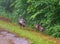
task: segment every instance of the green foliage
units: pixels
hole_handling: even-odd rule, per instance
[[[58,29],[58,27],[56,27],[56,24],[57,26],[60,26],[60,0],[9,0],[7,1],[7,0],[3,0],[4,1],[0,0],[0,16],[4,16],[4,17],[7,17],[10,18],[12,20],[12,22],[18,22],[18,19],[20,17],[21,14],[23,18],[26,20],[26,22],[28,26],[32,26],[32,28],[35,21],[39,24],[41,23],[43,23],[44,28],[44,26],[47,32],[47,34],[49,34],[55,36],[55,35],[58,35],[58,37],[60,37],[59,35],[60,35],[60,34],[58,35],[58,30],[57,33],[53,32]],[[51,32],[51,28],[53,28],[52,32]],[[52,34],[52,32],[55,34]],[[7,3],[5,4],[5,3]],[[56,28],[56,29],[55,29]],[[60,29],[59,29],[60,30]],[[51,33],[50,32],[51,32]],[[57,36],[56,37],[57,37]]]
[[[45,33],[49,33],[48,34],[53,36],[56,37],[60,37],[60,25],[56,25],[52,27],[51,27],[45,31],[47,32]]]
[[[28,7],[27,10],[29,14],[33,14],[31,15],[30,19],[33,19],[34,20],[35,19],[37,21],[37,23],[41,24],[40,23],[43,23],[43,25],[46,29],[47,34],[49,34],[56,37],[60,37],[59,35],[60,35],[59,31],[60,29],[58,30],[58,27],[56,27],[56,25],[58,26],[60,26],[60,25],[57,25],[60,24],[59,22],[60,22],[59,18],[60,19],[60,5],[59,5],[59,0],[28,0],[28,3],[30,3],[30,5]],[[39,20],[40,22],[38,22]],[[58,30],[57,32],[56,30]],[[55,25],[55,24],[57,24]],[[52,29],[52,28],[54,28]],[[51,31],[51,30],[53,30]],[[55,31],[55,32],[54,32]]]

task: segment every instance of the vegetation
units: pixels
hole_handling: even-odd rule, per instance
[[[20,16],[21,14],[22,16],[26,21],[28,27],[29,26],[33,27],[33,25],[35,21],[39,24],[43,23],[43,27],[44,26],[46,30],[45,31],[46,34],[56,37],[60,37],[60,0],[0,0],[0,16],[4,16],[5,17],[10,18],[13,23],[18,23],[18,19]]]
[[[29,41],[33,44],[56,44],[54,41],[45,39],[40,35],[38,35],[38,33],[30,31],[28,31],[19,27],[20,26],[14,26],[13,24],[4,22],[2,21],[0,21],[0,26],[6,30],[7,30],[20,36],[20,37],[24,37],[28,38]],[[26,27],[26,29],[27,29],[27,28]],[[27,37],[27,35],[28,35],[28,36]],[[36,35],[37,35],[37,36],[36,37]]]

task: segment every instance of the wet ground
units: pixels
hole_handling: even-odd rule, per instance
[[[28,40],[24,38],[20,38],[13,34],[6,31],[1,31],[0,34],[0,44],[30,44]]]

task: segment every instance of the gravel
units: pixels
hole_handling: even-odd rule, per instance
[[[19,37],[15,37],[17,36],[13,34],[6,31],[2,31],[1,33],[0,31],[0,44],[30,44],[28,40],[24,38]]]

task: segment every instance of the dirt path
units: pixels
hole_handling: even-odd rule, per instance
[[[18,37],[14,34],[10,33],[2,28],[0,28],[0,44],[30,44],[28,40],[24,38]]]
[[[11,21],[11,20],[2,16],[0,16],[0,20],[5,22],[10,23]]]

